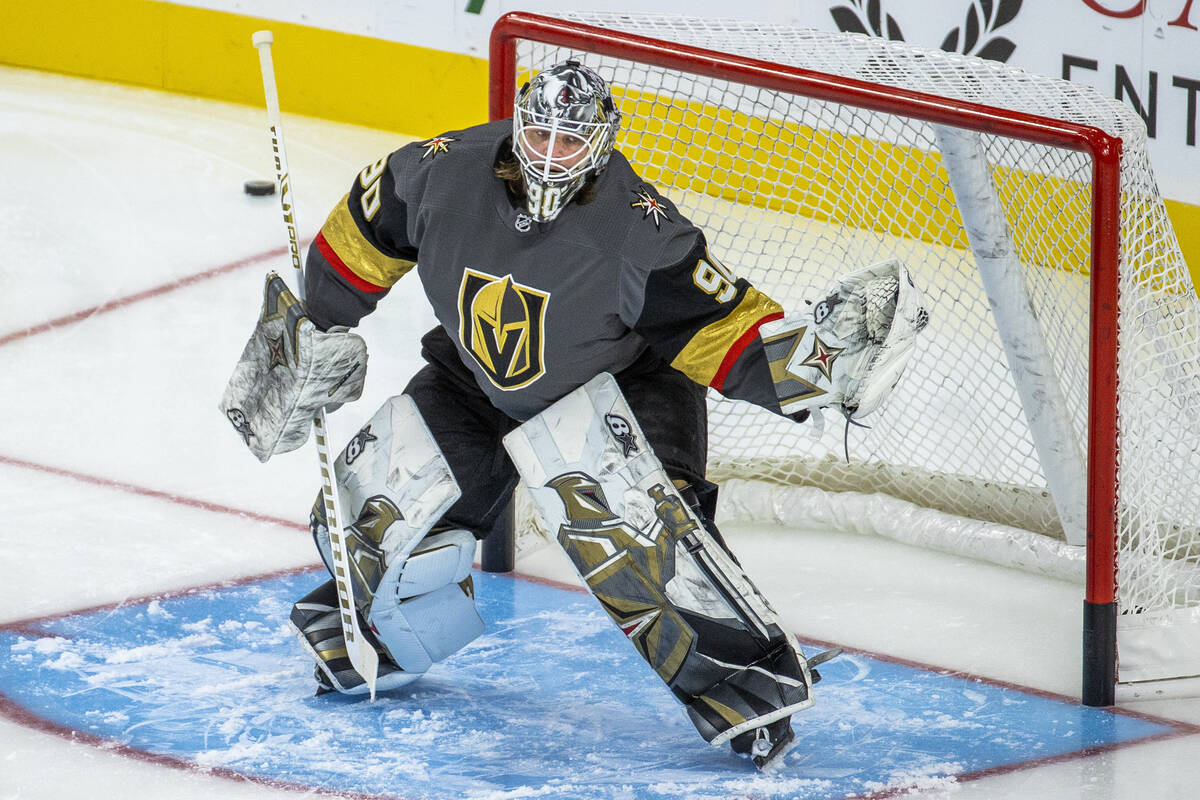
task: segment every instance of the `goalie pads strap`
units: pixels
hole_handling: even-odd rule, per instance
[[[794,640],[782,631],[776,615],[732,558],[714,540],[681,497],[652,451],[612,376],[604,372],[504,437],[506,446],[536,504],[590,590],[652,668],[683,703],[701,735],[714,745],[811,705],[811,676]]]
[[[796,313],[763,325],[760,330],[783,414],[792,415],[805,410],[837,406],[848,416],[860,419],[880,407],[897,383],[910,356],[917,335],[929,322],[923,293],[916,287],[906,267],[896,258],[864,268],[843,277],[809,312]]]
[[[367,363],[366,345],[360,336],[343,330],[320,331],[306,314],[304,308],[277,274],[271,272],[266,278],[262,310],[254,330],[230,378],[219,408],[252,452],[263,463],[273,455],[297,449],[307,441],[314,417],[323,406],[332,408],[360,397]]]

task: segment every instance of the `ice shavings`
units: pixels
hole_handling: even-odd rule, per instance
[[[62,637],[52,637],[29,639],[23,637],[9,649],[14,653],[35,653],[39,655],[47,655],[61,652],[70,644],[70,640]]]
[[[954,776],[964,771],[964,766],[957,762],[939,762],[924,765],[916,769],[894,772],[888,775],[884,782],[864,781],[864,788],[874,793],[893,792],[899,790],[906,790],[917,792],[950,788],[958,781]]]
[[[115,664],[144,663],[192,652],[206,646],[219,646],[222,640],[209,633],[200,633],[164,642],[115,651],[102,655],[104,663]]]

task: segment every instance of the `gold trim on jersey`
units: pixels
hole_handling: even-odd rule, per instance
[[[415,261],[388,257],[375,248],[361,233],[350,211],[347,193],[333,209],[322,227],[321,232],[327,242],[347,268],[360,278],[376,286],[389,288],[414,267]]]
[[[769,315],[782,313],[782,307],[768,296],[750,286],[740,303],[725,317],[706,326],[696,333],[672,361],[671,366],[703,385],[710,385],[721,367],[731,347],[756,325]]]

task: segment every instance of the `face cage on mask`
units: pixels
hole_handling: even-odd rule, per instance
[[[556,157],[554,151],[555,139],[562,133],[578,136],[574,131],[564,131],[560,119],[543,117],[517,106],[514,113],[513,150],[521,167],[526,186],[526,211],[538,222],[552,221],[582,187],[590,175],[599,173],[606,164],[612,148],[612,126],[608,123],[578,123],[570,125],[588,131],[583,147],[584,154],[577,163],[566,168],[557,162],[574,158],[579,151]],[[532,144],[526,144],[525,133],[537,129],[550,131],[551,137],[543,157]]]

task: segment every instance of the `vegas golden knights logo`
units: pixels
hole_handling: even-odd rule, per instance
[[[515,282],[510,275],[499,277],[466,269],[459,290],[459,334],[462,345],[474,358],[495,385],[504,390],[514,390],[528,385],[542,376],[545,370],[543,358],[545,308],[551,295]]]

